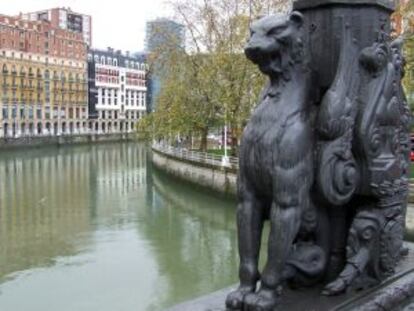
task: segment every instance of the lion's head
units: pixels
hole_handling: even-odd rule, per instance
[[[260,19],[252,23],[251,28],[251,37],[245,49],[245,53],[248,59],[255,63],[264,74],[271,76],[276,76],[280,75],[284,72],[288,71],[290,66],[303,61],[302,51],[303,49],[301,35],[301,30],[303,22],[303,15],[295,11],[288,15],[282,14],[267,16]]]

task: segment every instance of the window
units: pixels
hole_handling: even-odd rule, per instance
[[[17,105],[13,105],[12,108],[12,118],[15,119],[17,115]]]
[[[29,106],[28,117],[31,119],[33,119],[34,115],[33,110],[33,106]]]
[[[113,61],[113,65],[115,66],[119,66],[118,65],[117,59],[114,59]]]
[[[46,119],[50,119],[50,108],[51,107],[47,106],[45,108],[45,117]]]
[[[50,74],[49,70],[46,70],[45,73],[44,78],[45,78],[44,82],[45,94],[45,100],[48,104],[50,101]]]
[[[101,64],[105,65],[105,57],[103,56],[101,56]]]
[[[3,106],[3,119],[8,119],[9,116],[8,111],[8,106]]]

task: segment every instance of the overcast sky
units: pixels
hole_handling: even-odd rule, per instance
[[[171,12],[164,0],[0,0],[2,2],[0,6],[0,13],[8,15],[16,15],[20,12],[28,12],[57,7],[70,7],[73,11],[90,15],[92,16],[92,33],[93,31],[92,44],[94,48],[105,48],[110,46],[116,49],[120,49],[124,51],[128,50],[132,52],[143,50],[144,46],[145,30],[146,21],[159,17],[171,17]]]

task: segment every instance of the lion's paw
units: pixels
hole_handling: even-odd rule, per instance
[[[242,310],[245,297],[247,295],[253,292],[254,292],[255,288],[254,287],[240,286],[238,289],[232,292],[227,296],[226,301],[226,305],[227,309],[232,310]]]

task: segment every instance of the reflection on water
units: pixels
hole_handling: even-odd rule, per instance
[[[160,173],[151,170],[146,147],[139,144],[118,143],[101,145],[43,149],[0,153],[0,310],[26,311],[63,310],[73,311],[92,310],[161,310],[178,302],[228,286],[236,281],[237,274],[236,235],[234,213],[234,203],[198,192],[187,185],[177,183]]]
[[[41,149],[0,153],[0,310],[11,311],[40,311],[51,310],[68,311],[161,310],[182,301],[217,290],[236,282],[237,272],[235,204],[210,194],[201,193],[186,184],[182,184],[150,168],[147,149],[143,145],[130,143],[100,145]],[[408,219],[409,227],[414,229],[414,215],[409,212]],[[414,237],[414,230],[410,229],[409,236]]]

